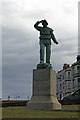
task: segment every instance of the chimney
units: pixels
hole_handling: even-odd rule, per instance
[[[80,55],[77,55],[77,63],[80,59]]]
[[[63,69],[66,69],[70,67],[70,65],[66,63],[63,65]]]

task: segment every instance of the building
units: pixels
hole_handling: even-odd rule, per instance
[[[73,91],[79,88],[80,88],[80,56],[77,56],[77,63],[76,61],[73,65],[72,63],[72,75],[73,83],[72,81],[73,84],[72,85]]]
[[[63,69],[57,73],[56,80],[56,94],[59,101],[62,97],[63,97],[78,89],[79,87],[80,89],[80,55],[77,56],[77,61],[73,64],[70,66],[69,64],[65,64],[63,65]]]

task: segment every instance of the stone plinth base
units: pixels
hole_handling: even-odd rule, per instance
[[[33,96],[31,100],[28,102],[27,107],[28,110],[52,110],[50,111],[55,110],[60,110],[61,108],[61,104],[58,102],[56,97],[54,96],[51,98],[53,99],[52,101],[50,96],[36,96],[38,97],[34,96]],[[54,101],[53,102],[53,100],[54,100]]]
[[[27,104],[27,109],[30,110],[59,110],[61,109],[61,105],[58,101],[56,97],[56,72],[54,70],[50,69],[35,69],[37,70],[33,70],[33,95],[31,99]]]

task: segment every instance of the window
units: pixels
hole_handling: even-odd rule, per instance
[[[77,73],[80,73],[80,65],[78,65],[77,68]]]
[[[68,79],[70,76],[70,72],[68,72]]]
[[[77,66],[77,69],[80,69],[80,66]]]
[[[78,78],[78,86],[80,86],[80,78]]]
[[[57,91],[58,89],[58,83],[57,85]]]
[[[66,72],[66,77],[69,78],[71,77],[71,72],[69,71]]]
[[[77,74],[76,73],[76,66],[74,66],[73,69],[73,75]]]
[[[73,87],[76,87],[76,79],[73,79]]]
[[[59,76],[58,78],[57,76],[57,82],[61,81],[60,80]]]
[[[68,88],[70,88],[71,87],[70,82],[69,80],[68,84]]]
[[[76,87],[80,86],[80,77],[76,77],[73,81],[73,86]]]
[[[71,83],[72,82],[68,81],[66,83],[66,88],[69,89],[71,88]]]
[[[61,89],[61,82],[60,84],[60,91]]]
[[[78,87],[78,79],[77,77],[75,83],[76,81],[76,87]]]

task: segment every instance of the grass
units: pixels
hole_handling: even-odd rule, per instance
[[[24,107],[6,107],[2,108],[2,118],[79,118],[79,112],[74,112],[60,111],[37,111],[33,110],[33,111],[26,110],[26,109],[25,105]]]
[[[2,108],[0,106],[0,118],[2,118]]]

